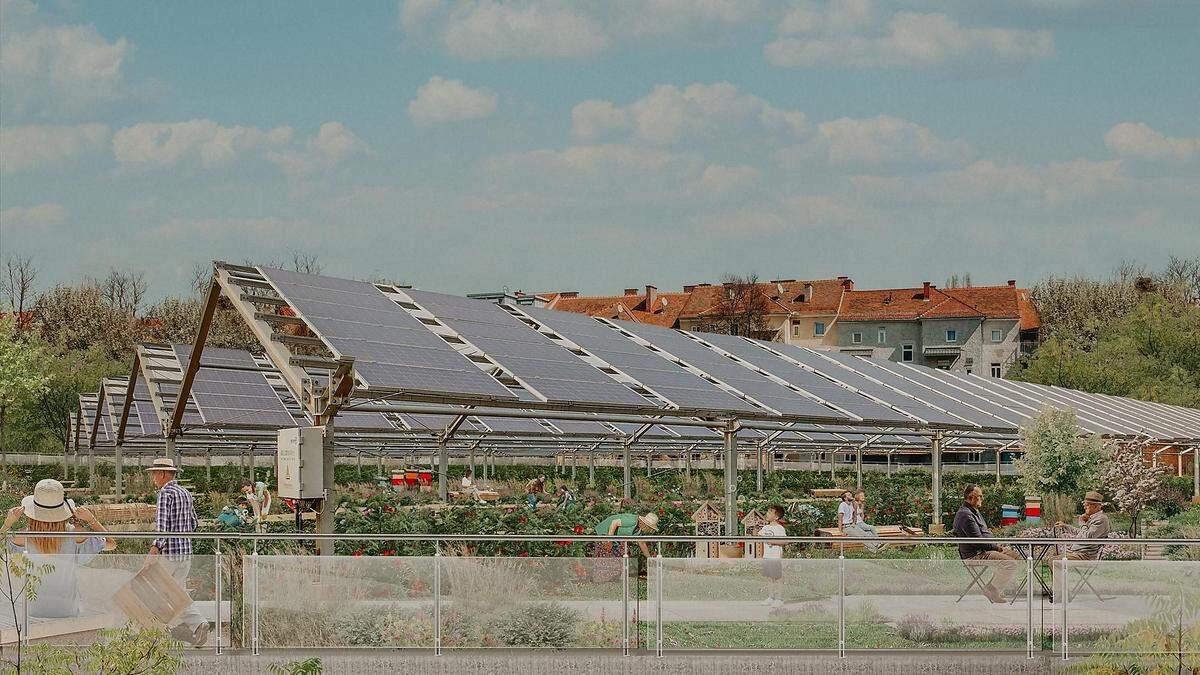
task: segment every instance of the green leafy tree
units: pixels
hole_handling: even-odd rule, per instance
[[[11,320],[0,323],[0,471],[7,470],[7,433],[8,429],[7,414],[11,408],[25,404],[45,391],[47,379],[43,371],[45,355],[36,343],[24,339],[17,333]]]
[[[1096,436],[1084,434],[1078,425],[1074,410],[1048,408],[1021,428],[1020,437],[1025,454],[1015,462],[1019,475],[1019,484],[1030,494],[1064,496],[1077,495],[1091,487],[1102,452],[1102,444]]]

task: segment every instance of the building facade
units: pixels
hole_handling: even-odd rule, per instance
[[[940,289],[929,282],[918,288],[853,291],[848,293],[838,321],[837,348],[842,352],[1001,378],[1036,342],[1039,323],[1026,289],[1017,288],[1015,280],[1003,286],[995,286]]]

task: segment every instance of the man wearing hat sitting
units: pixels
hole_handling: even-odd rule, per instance
[[[1085,494],[1083,503],[1084,512],[1078,519],[1080,526],[1077,537],[1081,539],[1103,539],[1108,537],[1111,527],[1108,515],[1103,510],[1104,499],[1100,492],[1090,491]],[[1065,558],[1069,560],[1097,560],[1102,546],[1098,544],[1078,544],[1065,546],[1060,558]],[[1057,573],[1057,568],[1062,565],[1057,559],[1051,567],[1052,579]],[[1065,524],[1058,522],[1056,528]]]
[[[157,498],[156,529],[160,532],[192,533],[196,531],[198,523],[191,494],[176,481],[178,470],[170,458],[157,458],[146,470],[159,490]],[[192,539],[181,537],[161,537],[154,540],[147,558],[147,566],[158,560],[186,592],[192,560]],[[171,628],[172,637],[201,647],[206,644],[209,632],[208,622],[200,615],[194,604],[190,604]]]

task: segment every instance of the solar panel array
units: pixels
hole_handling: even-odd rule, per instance
[[[355,357],[355,371],[370,387],[441,394],[461,394],[510,400],[515,396],[387,297],[374,284],[263,268],[262,273],[278,290],[281,295],[337,353]]]
[[[191,388],[192,399],[205,424],[214,426],[261,427],[279,428],[293,426],[295,421],[249,352],[242,350],[206,347],[202,352],[201,361]],[[190,362],[191,345],[172,345],[179,363],[184,367]]]
[[[527,384],[550,401],[573,403],[588,403],[637,408],[651,407],[646,400],[529,327],[494,303],[473,299],[421,291],[406,291],[410,297],[516,377]]]
[[[614,330],[585,315],[534,308],[522,308],[524,312],[602,360],[610,364],[681,408],[736,412],[736,411],[762,413],[762,410],[726,392],[660,355],[627,339]]]

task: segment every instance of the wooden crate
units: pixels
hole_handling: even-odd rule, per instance
[[[152,504],[138,503],[116,503],[112,504],[103,504],[91,505],[87,507],[96,517],[102,523],[137,521],[153,521],[156,516],[156,506]]]
[[[820,498],[824,499],[831,498],[839,498],[842,493],[846,490],[842,488],[818,488],[811,490],[812,496],[816,498]]]
[[[156,561],[141,570],[114,594],[114,602],[129,619],[148,629],[152,629],[169,625],[177,619],[193,601],[162,565]]]

